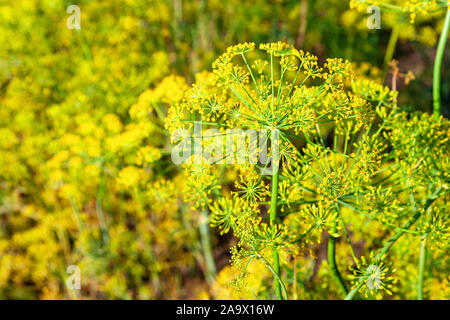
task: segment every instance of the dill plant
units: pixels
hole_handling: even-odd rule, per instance
[[[196,124],[201,123],[203,131],[195,133],[195,139],[201,135],[201,154],[196,163],[192,157],[185,164],[187,175],[203,190],[195,192],[210,209],[211,226],[218,227],[221,233],[233,232],[239,241],[231,250],[232,264],[240,270],[240,276],[232,282],[238,289],[244,285],[248,267],[254,261],[261,261],[272,276],[275,296],[279,299],[288,299],[292,289],[285,278],[296,270],[291,258],[305,250],[305,246],[320,242],[323,231],[328,235],[328,261],[331,275],[340,291],[340,296],[351,299],[359,292],[368,297],[381,297],[382,291],[392,295],[394,282],[392,264],[387,257],[389,249],[405,232],[426,238],[431,234],[423,229],[408,230],[423,215],[427,220],[430,210],[448,206],[442,199],[447,195],[448,173],[448,121],[442,118],[437,122],[425,115],[411,119],[397,107],[397,93],[369,80],[355,76],[350,63],[339,59],[327,59],[323,67],[319,66],[317,57],[281,42],[260,45],[258,51],[254,43],[244,43],[231,47],[214,62],[212,73],[203,73],[186,93],[184,100],[169,109],[166,126],[173,135],[173,142],[181,142],[183,137],[174,133],[181,128],[192,133]],[[246,154],[245,164],[231,165],[226,160],[235,156],[223,148],[230,128],[268,130],[265,145],[269,146],[271,172],[267,173],[268,163],[250,163],[251,151],[249,137],[242,138],[247,142],[233,149],[236,154]],[[370,254],[358,257],[350,236],[350,228],[360,216],[380,225],[386,235],[394,233],[382,246],[376,244],[369,248]],[[343,276],[336,259],[336,243],[342,239],[350,249],[349,275]],[[440,224],[447,219],[433,219],[435,226],[440,232],[438,243],[448,234],[448,225]],[[206,158],[204,152],[210,150],[215,148],[215,158]],[[236,177],[235,183],[227,182],[227,174]],[[375,277],[379,283],[375,287],[369,284]],[[424,145],[417,137],[431,140]],[[435,155],[442,155],[443,161],[435,161]],[[214,136],[209,135],[211,127],[216,129]],[[191,142],[192,136],[186,135],[184,139]],[[274,141],[275,132],[280,139]]]

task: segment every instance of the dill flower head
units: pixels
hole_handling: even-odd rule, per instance
[[[450,245],[450,232],[449,209],[448,205],[444,202],[449,200],[444,198],[439,204],[430,208],[424,215],[419,225],[418,229],[423,233],[431,248],[435,250],[448,250]]]
[[[301,221],[305,221],[307,230],[311,230],[309,236],[318,238],[318,242],[320,242],[320,238],[323,231],[330,231],[334,227],[337,216],[337,212],[331,208],[327,207],[321,202],[317,204],[319,205],[313,204],[309,206],[305,206],[302,210],[298,219]],[[338,236],[337,232],[332,232],[334,237]]]
[[[385,257],[377,258],[373,252],[367,258],[363,256],[359,259],[355,261],[356,265],[355,267],[349,267],[353,274],[351,277],[354,288],[363,282],[363,283],[359,290],[366,298],[370,297],[374,297],[381,299],[383,291],[388,295],[392,295],[392,286],[398,281],[390,275],[396,270],[393,270],[390,264],[386,261]]]
[[[322,68],[318,66],[317,57],[296,49],[288,44],[281,42],[261,45],[258,51],[254,43],[245,43],[231,47],[213,63],[213,74],[199,77],[187,94],[183,102],[172,106],[165,126],[173,133],[177,128],[175,124],[182,128],[189,128],[189,120],[196,114],[193,120],[217,123],[223,128],[277,129],[283,131],[292,130],[297,133],[309,133],[314,131],[314,125],[331,119],[337,122],[352,119],[357,127],[367,126],[373,117],[373,107],[359,94],[347,86],[353,82],[353,73],[351,64],[341,59],[328,59]],[[282,141],[289,140],[283,133]]]
[[[392,187],[385,188],[381,185],[376,186],[368,186],[366,192],[364,192],[365,196],[360,199],[363,206],[373,219],[381,222],[392,223],[396,223],[399,216],[401,212],[400,202],[394,191]]]
[[[266,197],[268,194],[268,186],[263,184],[265,183],[258,177],[251,178],[246,180],[243,176],[240,176],[240,180],[235,182],[235,186],[239,190],[235,192],[242,198],[251,204],[256,204],[266,199]]]
[[[350,62],[339,59],[329,59],[320,67],[317,57],[285,43],[280,42],[259,45],[245,43],[230,47],[213,64],[213,72],[200,74],[181,100],[171,105],[164,123],[172,136],[172,142],[184,144],[184,151],[197,150],[202,154],[190,155],[185,165],[188,198],[211,211],[210,225],[219,228],[221,234],[231,232],[239,239],[237,245],[232,248],[233,264],[244,271],[246,262],[255,259],[268,263],[272,258],[271,250],[289,255],[297,250],[304,249],[304,243],[319,242],[323,231],[329,232],[330,237],[337,238],[345,227],[341,214],[341,208],[351,209],[357,214],[361,213],[365,197],[375,190],[388,154],[383,135],[385,122],[392,118],[396,110],[396,93],[374,82],[356,75]],[[229,171],[239,178],[231,182],[226,178]],[[254,144],[253,134],[260,139]],[[378,194],[383,195],[386,190],[381,188]],[[274,202],[277,214],[273,217]],[[384,289],[390,288],[386,280]],[[242,276],[235,283],[242,282]],[[196,155],[201,161],[195,162]]]
[[[213,63],[213,73],[199,73],[196,81],[186,93],[183,100],[172,105],[165,120],[166,128],[171,132],[173,143],[180,140],[179,130],[193,131],[196,122],[201,124],[203,132],[208,128],[216,131],[215,135],[210,135],[215,143],[203,136],[202,143],[219,148],[226,138],[225,131],[230,129],[255,130],[264,130],[268,132],[265,145],[256,147],[254,152],[261,152],[261,148],[266,147],[270,154],[275,151],[269,141],[273,137],[275,131],[279,133],[279,143],[277,150],[284,163],[298,161],[298,144],[295,140],[307,141],[307,146],[313,145],[320,149],[324,147],[321,129],[331,125],[336,126],[344,138],[348,139],[362,129],[368,129],[376,115],[391,105],[394,95],[386,88],[369,81],[362,83],[355,77],[350,63],[341,59],[328,59],[323,67],[319,67],[317,58],[309,53],[298,50],[288,44],[280,42],[260,45],[260,50],[256,50],[256,44],[246,43],[231,47]],[[359,160],[361,166],[373,171],[373,166],[379,161],[376,154],[377,141],[365,141]],[[246,159],[252,156],[244,147],[233,151]],[[227,154],[220,158],[215,158],[217,164],[230,159]]]
[[[225,197],[220,197],[214,204],[210,206],[211,215],[210,222],[211,227],[217,227],[220,229],[220,233],[224,234],[229,232],[231,228],[235,228],[238,219],[245,215],[242,211],[247,210],[243,207],[245,202],[238,197],[229,198]]]
[[[447,186],[450,180],[450,124],[449,120],[441,116],[438,121],[435,121],[432,116],[425,113],[408,114],[404,112],[396,115],[388,125],[386,135],[392,146],[395,160],[404,172],[405,176],[409,176],[417,184],[426,184],[430,183]]]
[[[265,247],[273,235],[267,232],[261,219],[267,212],[270,179],[265,174],[269,162],[263,162],[260,157],[256,163],[251,161],[255,153],[258,157],[266,148],[268,160],[280,168],[277,197],[279,210],[287,215],[294,214],[308,219],[316,233],[325,230],[330,231],[338,216],[336,208],[358,197],[363,187],[378,173],[385,150],[379,134],[369,137],[370,132],[375,132],[374,120],[377,116],[383,122],[394,110],[395,93],[378,84],[356,76],[350,62],[340,59],[327,59],[323,66],[319,66],[317,57],[283,42],[260,44],[259,48],[253,43],[245,43],[230,47],[213,64],[213,73],[200,73],[181,101],[172,104],[165,120],[166,127],[172,134],[174,143],[187,138],[189,148],[194,136],[202,153],[202,163],[189,162],[186,166],[189,185],[196,186],[189,191],[196,195],[201,194],[202,201],[209,204],[212,211],[211,224],[220,228],[223,233],[232,230],[242,241],[243,247],[255,251]],[[222,178],[214,180],[204,180],[204,169],[212,170],[218,164],[235,164],[239,158],[244,162],[233,166],[222,166],[220,170],[237,170],[240,178],[233,183],[232,191],[226,194],[219,191],[211,192],[210,184],[221,184]],[[290,232],[297,227],[280,228],[276,233],[281,240],[293,237]],[[249,130],[266,133],[257,145],[252,145]],[[332,147],[324,142],[325,132],[329,132],[334,129]],[[214,157],[207,160],[203,151],[210,153],[213,148]],[[296,229],[297,234],[307,231]]]

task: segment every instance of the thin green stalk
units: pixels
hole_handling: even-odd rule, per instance
[[[338,269],[336,262],[335,251],[336,253],[336,239],[338,239],[331,234],[329,234],[328,247],[328,263],[329,263],[333,278],[334,278],[338,286],[345,296],[346,294],[347,296],[348,290],[344,281]],[[332,234],[336,233],[336,224],[335,224],[332,229]]]
[[[81,30],[77,30],[77,33],[79,38],[81,42],[81,47],[83,55],[86,60],[91,61],[93,60],[92,55],[90,50],[89,45],[86,38],[84,34]]]
[[[69,200],[72,207],[74,214],[75,212],[76,217],[79,227],[81,233],[83,233],[84,229],[84,226],[83,221],[81,217],[81,214],[75,201],[75,200],[71,194],[69,194]]]
[[[400,28],[399,24],[395,24],[395,25],[392,30],[388,44],[386,51],[384,60],[383,73],[383,78],[385,78],[389,67],[389,63],[392,61],[395,51],[399,36],[400,32]]]
[[[271,195],[270,218],[270,223],[273,229],[274,225],[275,227],[277,212],[278,185],[279,175],[279,161],[274,161],[274,157],[272,157],[272,178]],[[274,271],[277,276],[278,279],[280,276],[279,255],[276,247],[274,247],[273,252],[273,267]],[[282,299],[281,289],[280,282],[276,278],[274,284],[276,295],[278,300]]]
[[[210,231],[209,224],[209,218],[208,213],[206,209],[201,211],[199,226],[200,235],[201,241],[201,245],[203,252],[203,256],[205,260],[205,265],[206,269],[205,272],[205,276],[208,282],[211,283],[214,281],[217,271],[213,255],[212,248]]]
[[[106,193],[105,177],[104,176],[103,168],[102,166],[102,171],[100,175],[100,181],[98,193],[96,199],[96,212],[100,227],[102,237],[103,245],[108,245],[109,243],[109,233],[104,214],[102,204],[104,196]]]
[[[434,65],[433,80],[433,109],[434,117],[437,121],[441,113],[440,83],[441,81],[441,71],[443,56],[447,40],[450,27],[450,6],[447,10],[443,29],[441,33],[437,49],[436,54]]]
[[[181,70],[181,60],[179,56],[177,53],[181,51],[180,48],[180,44],[182,36],[181,28],[183,15],[183,7],[182,0],[173,0],[173,36],[173,45],[174,49],[172,53],[175,54],[175,62],[176,68],[177,70]]]
[[[272,106],[271,104],[272,109],[272,113],[273,115],[274,107],[274,82],[273,75],[274,77],[273,68],[273,54],[271,51],[270,55],[270,59],[271,75],[271,81],[272,99]]]
[[[426,259],[426,253],[427,249],[426,244],[426,236],[425,238],[421,240],[420,252],[419,261],[418,285],[417,290],[418,300],[423,300],[423,289],[424,271]]]
[[[305,39],[307,24],[308,3],[308,1],[306,0],[301,0],[300,9],[300,20],[297,37],[296,36],[295,45],[298,48],[304,47],[303,46]]]
[[[419,219],[421,215],[420,211],[416,211],[416,212],[412,218],[402,226],[402,228],[397,230],[397,231],[386,243],[376,256],[376,259],[380,258],[389,251],[389,250],[393,245],[405,232],[403,229],[408,229]]]
[[[262,254],[257,253],[256,254],[263,262],[269,270],[270,271],[271,271],[274,276],[274,277],[280,285],[284,295],[284,299],[287,300],[288,300],[287,291],[285,286],[283,282],[277,273],[267,260],[261,255]],[[278,298],[279,300],[283,299],[280,292],[280,298]]]
[[[252,70],[246,58],[244,53],[241,53],[241,55],[246,66],[250,74],[255,87],[256,92],[257,90],[258,95],[260,95],[260,94],[257,82],[255,78]]]
[[[279,175],[278,168],[277,164],[273,163],[272,173],[273,173],[272,177],[271,196],[270,216],[270,220],[271,224],[274,224],[276,219],[277,213],[277,203],[278,187]]]
[[[281,290],[280,281],[278,280],[280,276],[279,257],[279,256],[277,248],[274,248],[273,251],[273,268],[276,275],[275,283],[274,288],[275,286],[275,292],[278,300],[282,300]]]

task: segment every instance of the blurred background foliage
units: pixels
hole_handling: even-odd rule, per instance
[[[162,125],[168,105],[177,102],[199,71],[210,70],[212,61],[230,45],[244,41],[263,42],[287,41],[320,57],[339,57],[353,60],[361,72],[380,82],[384,81],[382,72],[386,49],[392,28],[401,25],[399,40],[394,56],[403,72],[412,71],[416,79],[407,85],[400,84],[400,102],[409,110],[431,111],[431,68],[436,44],[443,22],[442,12],[418,17],[413,25],[408,18],[399,21],[391,15],[382,13],[382,30],[370,30],[365,26],[368,14],[350,8],[346,0],[272,0],[238,1],[234,0],[76,1],[81,10],[81,30],[69,30],[66,9],[73,2],[60,0],[1,0],[0,5],[0,213],[0,298],[99,298],[138,299],[161,298],[254,298],[254,290],[265,290],[264,270],[256,265],[252,267],[261,276],[249,280],[248,292],[234,293],[226,283],[232,276],[227,249],[234,239],[213,234],[214,252],[219,275],[208,283],[204,276],[205,264],[199,227],[202,214],[183,201],[186,195],[183,172],[170,162],[169,138]],[[82,271],[82,287],[80,291],[66,290],[67,265],[79,265]],[[443,113],[448,115],[450,74],[445,67],[442,75]],[[317,285],[308,298],[333,298],[333,289]],[[326,276],[325,260],[319,259],[314,272]],[[430,297],[441,295],[440,282],[430,289]],[[449,49],[443,64],[448,63]],[[301,277],[309,276],[304,268]]]

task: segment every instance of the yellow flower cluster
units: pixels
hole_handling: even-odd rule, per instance
[[[40,2],[19,1],[1,5],[0,37],[5,44],[1,57],[0,166],[0,210],[2,217],[0,236],[0,298],[137,298],[174,297],[181,293],[169,286],[161,286],[146,279],[172,279],[170,268],[175,258],[188,267],[195,263],[189,245],[192,235],[186,232],[183,223],[192,223],[191,219],[180,220],[177,214],[186,208],[179,205],[183,196],[176,186],[179,182],[176,171],[171,172],[172,180],[158,173],[168,167],[162,151],[168,142],[162,123],[168,104],[179,100],[186,84],[181,77],[163,77],[169,72],[169,55],[144,39],[151,35],[143,36],[147,29],[140,23],[142,4],[130,2],[122,5],[94,3],[82,5],[82,32],[67,29],[64,1],[46,1]],[[82,282],[80,294],[65,287],[69,265],[80,266]],[[165,10],[149,10],[156,24],[163,20]],[[127,14],[116,20],[118,8],[126,8]]]
[[[411,23],[415,23],[414,22],[418,14],[426,14],[435,11],[439,6],[443,6],[445,5],[444,1],[434,0],[406,0],[408,1],[400,0],[383,1],[379,0],[350,0],[350,7],[360,10],[365,10],[369,6],[373,5],[381,7],[392,10],[398,10],[409,14]]]
[[[345,13],[345,17],[342,18],[343,22],[349,28],[357,25],[360,31],[367,30],[366,19],[362,14],[366,13],[369,6],[377,6],[382,10],[381,19],[381,24],[398,30],[400,39],[414,40],[419,42],[426,46],[431,47],[435,45],[439,34],[442,29],[443,18],[442,13],[449,5],[448,0],[391,0],[387,1],[375,0],[350,0],[350,10]]]

